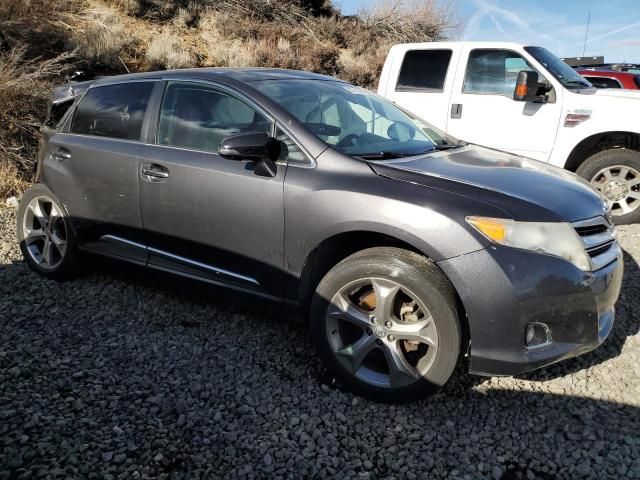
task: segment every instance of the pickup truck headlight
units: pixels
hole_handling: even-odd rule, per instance
[[[484,236],[495,243],[506,246],[555,256],[565,259],[583,271],[591,271],[590,259],[579,236],[570,224],[558,222],[520,222],[508,219],[468,216],[465,220]]]

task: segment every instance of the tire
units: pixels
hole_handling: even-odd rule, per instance
[[[640,222],[640,152],[627,149],[611,149],[599,152],[590,157],[578,168],[576,173],[587,180],[603,194],[612,205],[612,213],[615,224],[627,224]]]
[[[433,394],[449,380],[460,358],[461,346],[461,330],[454,289],[443,273],[428,259],[415,253],[397,248],[379,247],[361,251],[346,258],[329,271],[318,285],[311,306],[311,333],[318,353],[340,387],[376,401],[395,403],[414,401]]]
[[[22,197],[17,213],[17,237],[21,251],[25,261],[32,270],[45,277],[57,280],[67,280],[76,276],[79,272],[78,254],[76,241],[68,219],[59,201],[47,187],[41,184],[36,184],[29,188]]]

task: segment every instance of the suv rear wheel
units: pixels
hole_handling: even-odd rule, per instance
[[[28,189],[21,199],[17,214],[17,236],[22,254],[29,267],[41,275],[58,280],[68,279],[77,272],[77,256],[76,245],[72,230],[61,206],[50,190],[42,184],[36,184]]]
[[[415,253],[395,248],[373,248],[356,253],[336,265],[322,280],[318,286],[311,307],[312,333],[318,352],[341,386],[374,400],[390,402],[412,401],[430,395],[447,382],[455,369],[460,353],[461,335],[454,290],[442,272],[429,260]]]
[[[613,219],[616,224],[627,224],[640,222],[640,152],[622,148],[601,151],[588,158],[575,172],[586,179],[605,196],[612,206]]]

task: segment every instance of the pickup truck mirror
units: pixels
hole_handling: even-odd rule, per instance
[[[218,153],[221,157],[233,160],[250,160],[255,162],[254,172],[256,175],[272,177],[276,175],[277,168],[275,162],[279,155],[280,144],[277,140],[271,137],[267,133],[261,132],[250,132],[233,135],[225,138],[221,142],[218,149]]]
[[[514,94],[514,100],[519,101],[541,103],[546,103],[548,99],[547,98],[546,93],[548,90],[548,86],[544,83],[539,82],[538,72],[523,70],[518,73]]]

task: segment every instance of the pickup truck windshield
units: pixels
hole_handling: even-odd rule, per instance
[[[577,89],[592,88],[591,84],[571,67],[559,58],[546,49],[541,47],[524,47],[524,49],[546,68],[551,74],[555,78],[562,83],[565,88],[570,89]]]
[[[441,132],[397,107],[388,101],[363,89],[343,82],[300,79],[279,79],[252,82],[252,86],[287,110],[319,138],[337,150],[347,155],[383,159],[415,155],[439,149],[452,148],[451,139]]]

